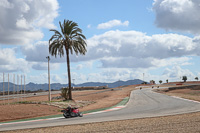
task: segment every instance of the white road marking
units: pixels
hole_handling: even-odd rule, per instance
[[[183,100],[188,101],[195,102],[196,103],[200,103],[199,101],[192,100],[179,97],[175,96],[170,96],[172,97]]]
[[[105,110],[101,111],[94,112],[85,114],[83,115],[87,115],[96,114],[103,113],[107,112],[121,109],[127,106],[116,106],[116,107]]]
[[[23,121],[18,122],[4,123],[0,124],[0,126],[3,125],[10,125],[14,124],[27,123],[40,121],[53,120],[60,119],[64,117],[55,117],[57,118],[53,118],[39,119],[35,120]],[[123,108],[127,106],[116,106],[116,107],[101,111],[91,113],[83,114],[84,115],[88,115],[102,113],[116,110],[122,109]]]

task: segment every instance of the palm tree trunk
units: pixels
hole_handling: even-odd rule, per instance
[[[69,97],[69,100],[72,100],[71,85],[71,79],[70,68],[70,64],[69,53],[69,49],[66,49],[67,61],[68,77],[68,83],[69,89],[68,93]]]

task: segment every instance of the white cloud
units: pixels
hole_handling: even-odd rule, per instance
[[[16,58],[16,54],[14,49],[6,48],[2,49],[0,49],[0,71],[3,72],[26,72],[28,71],[30,67],[29,63],[22,58]]]
[[[78,84],[86,82],[104,82],[109,83],[121,80],[125,81],[129,80],[138,79],[144,80],[148,82],[151,80],[155,80],[158,84],[160,79],[161,80],[163,81],[163,84],[168,78],[169,82],[176,81],[182,81],[182,76],[187,76],[189,81],[190,80],[194,80],[194,78],[199,75],[197,75],[193,74],[190,70],[181,68],[181,67],[177,65],[178,66],[174,66],[171,68],[166,68],[163,73],[162,75],[158,75],[150,74],[147,69],[137,69],[117,68],[109,68],[103,69],[99,72],[92,72],[88,74],[87,74],[80,72],[73,72],[72,70],[71,75],[72,83]],[[43,83],[47,83],[48,81],[48,75],[46,72],[39,75],[30,75],[26,76],[26,82]],[[65,74],[51,74],[51,83],[60,83],[67,84],[68,80],[67,73],[63,73]],[[2,79],[2,75],[0,75],[0,79]],[[143,74],[144,72],[144,76],[143,78]]]
[[[155,10],[156,18],[155,23],[157,27],[163,28],[167,30],[178,31],[190,32],[191,33],[196,34],[200,33],[199,31],[200,27],[200,16],[198,15],[200,11],[200,1],[198,0],[154,0],[153,7],[154,12]]]
[[[91,82],[105,82],[109,83],[110,82],[114,82],[120,80],[126,80],[138,78],[135,72],[132,71],[128,69],[111,69],[107,68],[109,69],[104,69],[100,72],[96,73],[98,72],[91,72],[91,73],[87,75],[83,73],[72,72],[72,79],[75,79],[75,83],[78,84],[78,83]],[[66,77],[67,79],[67,76]]]
[[[191,63],[189,61],[192,59],[188,57],[181,57],[179,58],[175,58],[161,59],[153,59],[151,63],[155,65],[156,67],[160,67],[175,66],[179,65],[182,66],[187,65],[191,65]]]
[[[5,8],[13,8],[14,5],[11,3],[7,1],[9,0],[1,0],[0,2],[0,6],[1,6]]]
[[[90,24],[86,26],[88,27],[86,28],[91,28],[91,24]]]
[[[54,26],[53,21],[58,15],[58,8],[59,8],[57,0],[28,0],[30,1],[18,0],[11,1],[5,0],[1,0],[0,3],[0,13],[1,11],[0,18],[0,44],[28,44],[35,40],[39,40],[43,37],[43,33],[40,29],[44,27],[47,28],[55,28],[55,24]]]
[[[135,31],[121,31],[118,30],[114,31],[109,31],[104,33],[100,35],[96,35],[91,38],[87,40],[88,47],[87,48],[88,51],[85,56],[80,55],[78,56],[74,55],[70,55],[71,62],[75,62],[84,61],[85,64],[77,66],[77,69],[82,69],[87,65],[91,66],[93,61],[100,61],[103,65],[100,67],[107,68],[142,68],[161,67],[166,66],[173,65],[177,62],[182,65],[189,65],[190,58],[184,57],[182,56],[195,55],[199,55],[200,45],[200,37],[196,37],[192,38],[186,36],[175,34],[158,34],[149,36],[144,33]],[[40,41],[35,44],[22,47],[22,52],[25,56],[25,60],[32,62],[47,62],[46,56],[50,55],[49,54],[48,49],[48,42],[44,41]],[[57,60],[55,57],[51,57],[51,63],[65,63],[67,58],[57,56]]]
[[[27,78],[27,83],[31,82],[36,83],[40,83],[38,84],[43,83],[48,83],[48,73],[41,73],[43,74],[35,75],[29,75]],[[50,82],[51,82],[51,81],[50,80]]]
[[[185,58],[182,56],[195,55],[199,55],[200,45],[200,41],[199,37],[190,38],[186,36],[175,34],[158,34],[149,36],[144,33],[135,31],[120,31],[118,30],[114,31],[110,31],[103,33],[105,34],[97,35],[87,40],[88,46],[88,51],[85,56],[71,56],[71,62],[86,61],[97,60],[101,61],[103,67],[107,68],[111,67],[120,68],[140,68],[161,67],[153,62],[160,62],[162,66],[167,66],[167,62],[171,65],[175,63],[180,58],[181,61],[178,62],[184,65],[188,64],[189,58]]]
[[[21,50],[24,55],[25,55],[25,59],[28,61],[33,62],[47,62],[46,56],[50,56],[50,62],[53,63],[57,63],[66,62],[66,58],[64,57],[60,58],[60,56],[57,56],[57,58],[54,57],[49,55],[49,45],[47,41],[40,41],[32,45],[25,45],[21,47]]]
[[[36,70],[48,70],[48,63],[47,62],[43,63],[45,62],[33,62],[32,64],[32,68]],[[61,64],[55,63],[50,63],[50,68],[51,70],[55,70],[59,69],[60,65]]]
[[[21,47],[21,50],[24,55],[25,55],[25,59],[28,61],[39,62],[47,62],[46,56],[47,57],[49,55],[48,46],[48,42],[46,41],[40,41],[32,45],[25,45]]]
[[[88,69],[92,69],[93,65],[93,61],[84,61],[86,62],[81,62],[81,64],[79,64],[76,66],[76,70],[81,70],[85,68]]]
[[[172,67],[172,69],[166,68],[163,74],[164,77],[165,75],[166,79],[169,79],[173,81],[182,81],[182,77],[185,76],[189,77],[188,78],[188,80],[194,80],[195,76],[191,71],[187,69],[183,69],[179,66],[176,66]]]
[[[48,83],[48,73],[46,72],[47,73],[42,73],[38,75],[28,75],[27,78],[26,82],[28,83],[30,82],[42,84],[44,83]],[[50,77],[50,83],[60,83],[67,84],[68,82],[68,80],[63,77],[65,76],[56,74],[51,74]]]
[[[82,66],[84,65],[80,64],[76,66],[76,70],[80,70],[84,67]]]
[[[108,22],[99,24],[97,27],[97,29],[107,29],[117,26],[128,26],[129,25],[129,21],[120,22],[122,21],[120,20],[115,20],[117,19],[109,21]]]

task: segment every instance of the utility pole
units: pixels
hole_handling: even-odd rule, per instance
[[[19,75],[17,75],[17,95],[18,99],[17,99],[19,103],[20,94],[19,96]]]
[[[15,74],[13,74],[13,100],[15,100]]]
[[[15,94],[15,74],[13,74],[13,94]]]
[[[75,79],[73,79],[73,90],[75,87],[75,82],[74,84]]]
[[[143,82],[145,85],[144,76],[144,72],[143,75]]]
[[[9,72],[8,74],[8,105],[9,103]]]
[[[4,72],[3,75],[3,100],[5,105],[5,100],[4,102],[5,98],[4,97],[5,93],[4,80]]]
[[[49,56],[45,57],[48,59],[48,77],[49,91],[48,100],[51,101],[51,94],[50,81],[50,68],[49,64],[50,58]]]
[[[26,92],[25,79],[25,74],[24,77],[24,100],[26,96]]]
[[[22,82],[22,74],[21,76],[21,103],[23,100],[23,95]]]

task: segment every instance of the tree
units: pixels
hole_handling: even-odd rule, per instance
[[[49,52],[51,55],[57,57],[55,56],[60,55],[60,57],[64,56],[64,52],[66,52],[67,67],[68,75],[68,84],[69,90],[68,92],[69,96],[69,100],[72,100],[71,86],[71,82],[70,65],[70,60],[69,56],[70,52],[72,54],[75,52],[76,55],[80,54],[83,55],[87,52],[86,47],[87,46],[86,41],[85,43],[86,38],[82,33],[82,31],[79,27],[78,29],[78,24],[72,21],[68,20],[64,20],[64,21],[62,25],[60,21],[59,23],[61,31],[60,33],[58,30],[53,29],[49,30],[54,32],[54,34],[49,40]]]
[[[160,85],[162,82],[162,80],[159,80]]]
[[[194,79],[198,81],[198,77],[194,77],[196,78]]]
[[[155,84],[155,82],[156,81],[152,80],[151,79],[150,84]]]
[[[142,81],[142,84],[146,84],[148,83],[144,81],[143,83]]]
[[[168,79],[167,78],[166,83],[168,83]]]
[[[185,83],[187,79],[187,76],[183,76],[182,81],[183,79]]]

